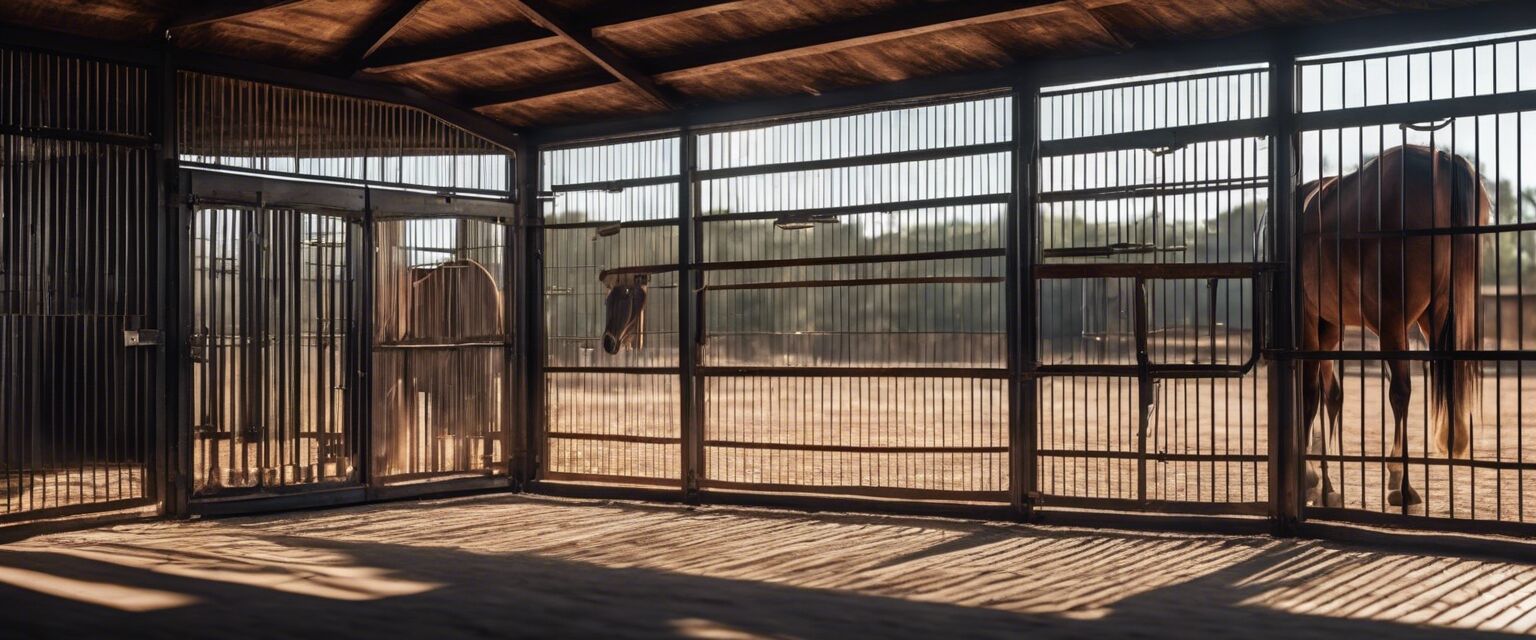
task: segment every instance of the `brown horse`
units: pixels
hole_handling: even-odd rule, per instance
[[[1478,235],[1415,233],[1413,231],[1485,225],[1491,209],[1475,165],[1458,155],[1421,146],[1400,146],[1387,151],[1349,175],[1310,183],[1301,189],[1300,289],[1302,294],[1301,348],[1309,351],[1337,349],[1347,327],[1362,327],[1378,336],[1382,352],[1407,352],[1411,328],[1418,327],[1434,352],[1476,349],[1476,309],[1480,271]],[[1441,453],[1463,458],[1470,447],[1470,422],[1479,405],[1480,367],[1476,361],[1435,358],[1429,364],[1435,447]],[[1324,442],[1337,427],[1344,397],[1331,360],[1307,360],[1303,367],[1303,427],[1308,440],[1320,402],[1327,401]],[[1396,425],[1391,458],[1399,461],[1405,452],[1411,385],[1409,360],[1387,359],[1390,377],[1389,400]],[[1423,501],[1408,482],[1401,462],[1389,462],[1389,505],[1414,505]],[[1308,499],[1331,507],[1343,503],[1328,481],[1326,460],[1319,475],[1308,468]]]
[[[602,280],[609,293],[605,297],[606,322],[602,338],[602,347],[607,354],[617,354],[624,345],[636,350],[644,346],[644,315],[650,275],[646,274],[604,274]]]

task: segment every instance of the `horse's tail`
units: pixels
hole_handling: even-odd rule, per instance
[[[1473,418],[1480,410],[1481,362],[1463,358],[1435,358],[1430,361],[1430,373],[1434,414],[1436,448],[1454,457],[1465,457],[1470,449],[1470,431]],[[1444,320],[1432,340],[1431,348],[1437,351],[1469,351],[1477,348],[1477,310],[1481,269],[1481,252],[1477,235],[1457,234],[1451,238],[1452,253],[1449,296],[1442,298],[1447,303]],[[1476,169],[1466,160],[1455,154],[1447,154],[1452,158],[1452,193],[1451,224],[1462,228],[1483,224],[1487,209],[1487,198]]]

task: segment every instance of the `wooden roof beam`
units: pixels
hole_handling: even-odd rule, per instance
[[[466,108],[475,109],[548,97],[600,87],[619,84],[618,80],[605,72],[581,74],[558,79],[552,82],[540,83],[502,91],[468,92],[458,95],[452,102]]]
[[[366,57],[365,70],[375,72],[392,70],[417,65],[440,62],[457,57],[538,47],[563,41],[558,35],[531,23],[496,27],[456,37],[451,41],[385,50]],[[684,18],[720,12],[746,4],[753,0],[656,0],[651,2],[635,2],[603,12],[598,23],[585,28],[594,32],[651,20]]]
[[[208,24],[237,18],[263,11],[279,8],[300,2],[305,0],[205,0],[188,6],[177,15],[168,20],[164,27],[166,31]]]
[[[367,22],[358,36],[354,37],[342,50],[339,56],[339,65],[342,75],[350,75],[357,72],[366,58],[373,54],[399,30],[403,24],[426,4],[428,0],[392,0],[383,10]]]
[[[668,80],[724,71],[744,65],[822,53],[950,29],[1067,11],[1089,11],[1101,7],[1127,3],[1135,0],[969,0],[965,2],[924,5],[899,9],[885,14],[791,32],[773,34],[707,50],[686,53],[662,59],[647,65],[654,78]],[[470,105],[478,108],[543,97],[534,92],[536,87],[477,95]],[[563,93],[575,91],[567,81],[549,84]]]
[[[654,70],[658,78],[673,79],[719,72],[746,65],[823,53],[951,29],[1023,18],[1057,12],[1078,10],[1081,6],[1074,0],[968,0],[968,1],[907,7],[870,17],[756,38],[709,50],[682,54],[656,61]]]
[[[540,0],[507,0],[518,8],[531,20],[560,37],[594,63],[625,84],[665,108],[674,108],[676,102],[669,93],[657,85],[649,75],[643,72],[624,56],[595,38],[590,30],[579,27],[568,18],[560,14]]]

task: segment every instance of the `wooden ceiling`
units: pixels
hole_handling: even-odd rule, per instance
[[[1468,6],[1484,0],[195,0],[5,0],[0,3],[0,23],[150,45],[168,37],[176,47],[375,82],[404,85],[511,125],[523,127],[652,114],[693,105],[802,94],[943,74],[999,68],[1028,58],[1114,52],[1162,42],[1217,38],[1263,28],[1328,22],[1386,13]]]

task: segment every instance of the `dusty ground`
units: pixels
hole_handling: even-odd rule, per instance
[[[930,519],[572,501],[522,496],[494,496],[197,522],[163,522],[48,536],[0,547],[0,636],[15,637],[508,637],[1010,637],[1185,637],[1205,633],[1251,637],[1426,636],[1471,630],[1530,633],[1536,626],[1536,566],[1505,561],[1417,555],[1312,541],[1081,530]]]
[[[733,482],[983,491],[1007,490],[1007,395],[1002,381],[953,379],[827,378],[730,378],[708,380],[704,420],[707,478]],[[1148,433],[1148,499],[1251,504],[1267,500],[1268,379],[1261,367],[1242,380],[1165,380],[1160,383]],[[1426,379],[1415,369],[1409,423],[1410,480],[1427,501],[1415,514],[1536,523],[1536,411],[1536,372],[1494,371],[1490,365],[1483,380],[1481,420],[1472,431],[1472,454],[1482,464],[1504,465],[1503,469],[1451,466],[1428,446]],[[1054,496],[1137,498],[1138,389],[1133,378],[1049,378],[1040,386],[1040,490]],[[676,375],[557,374],[550,379],[551,428],[555,432],[676,439],[679,434]],[[1347,508],[1399,512],[1387,504],[1387,466],[1377,460],[1391,450],[1391,419],[1382,372],[1375,363],[1364,372],[1352,366],[1344,377],[1343,454],[1351,461],[1331,464],[1330,475]],[[575,473],[677,479],[681,455],[678,443],[623,442],[557,437],[551,440],[551,470]],[[970,452],[880,452],[856,450],[875,447],[966,447]],[[777,448],[783,445],[817,445],[841,450],[811,451]],[[1327,453],[1341,454],[1336,441]]]

